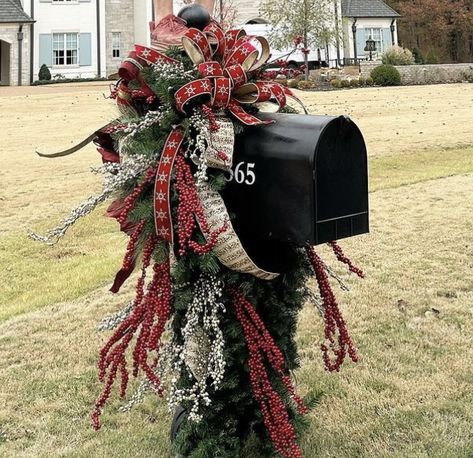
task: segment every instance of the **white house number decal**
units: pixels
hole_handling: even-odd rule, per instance
[[[226,180],[230,182],[234,180],[239,184],[245,184],[250,186],[254,184],[256,180],[256,176],[254,171],[255,163],[240,162],[236,166],[234,170],[229,170],[229,176]]]

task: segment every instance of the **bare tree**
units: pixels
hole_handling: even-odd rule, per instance
[[[272,26],[270,37],[271,42],[274,46],[283,48],[292,46],[296,37],[300,37],[303,48],[305,58],[306,74],[307,79],[309,75],[308,64],[308,53],[310,48],[316,48],[324,46],[334,40],[337,34],[336,27],[338,19],[334,17],[333,8],[333,0],[263,0],[260,9],[260,14],[268,20]]]

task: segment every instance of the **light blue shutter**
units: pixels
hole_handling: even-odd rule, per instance
[[[91,45],[91,33],[80,33],[79,42],[79,61],[80,59],[79,66],[88,66],[92,65],[91,50],[92,52]]]
[[[356,35],[357,49],[357,57],[361,57],[365,56],[365,52],[364,49],[366,46],[366,42],[367,38],[365,35],[365,29],[357,29]]]
[[[392,38],[390,28],[383,28],[382,30],[383,48],[385,52],[389,47],[393,46],[392,45]]]
[[[49,67],[52,67],[53,62],[52,51],[52,34],[39,34],[39,66],[45,64]]]

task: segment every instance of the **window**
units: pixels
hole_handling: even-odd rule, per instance
[[[69,66],[78,65],[78,33],[55,33],[53,36],[53,66]]]
[[[112,57],[115,58],[120,58],[121,56],[121,32],[112,32]]]
[[[383,37],[382,30],[381,28],[365,28],[365,41],[369,39],[370,37],[375,41],[376,45],[376,52],[382,54],[384,51]]]

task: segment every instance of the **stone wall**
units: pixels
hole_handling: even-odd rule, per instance
[[[19,24],[0,24],[0,40],[10,45],[9,68],[9,80],[5,80],[5,76],[2,71],[2,80],[0,84],[3,85],[8,84],[14,86],[20,85],[18,72],[19,68],[19,44],[17,36],[19,29]],[[30,85],[30,26],[26,23],[23,27],[22,56],[22,66],[21,85]],[[1,58],[7,61],[8,59],[8,55]],[[7,50],[8,46],[3,45],[3,50]]]
[[[378,61],[361,61],[360,64],[360,74],[365,78],[370,77],[371,71],[382,63]]]
[[[453,83],[466,81],[473,82],[473,63],[465,63],[463,64],[444,64],[418,65],[396,66],[401,76],[401,81],[403,85],[417,85],[428,84]],[[361,75],[365,77],[370,76],[372,69],[380,65],[380,62],[361,62]]]
[[[117,72],[120,64],[123,60],[133,48],[135,43],[134,24],[134,0],[106,0],[105,6],[106,28],[105,26],[106,36],[106,66],[107,76]],[[112,58],[112,32],[121,32],[121,54],[119,58]]]

